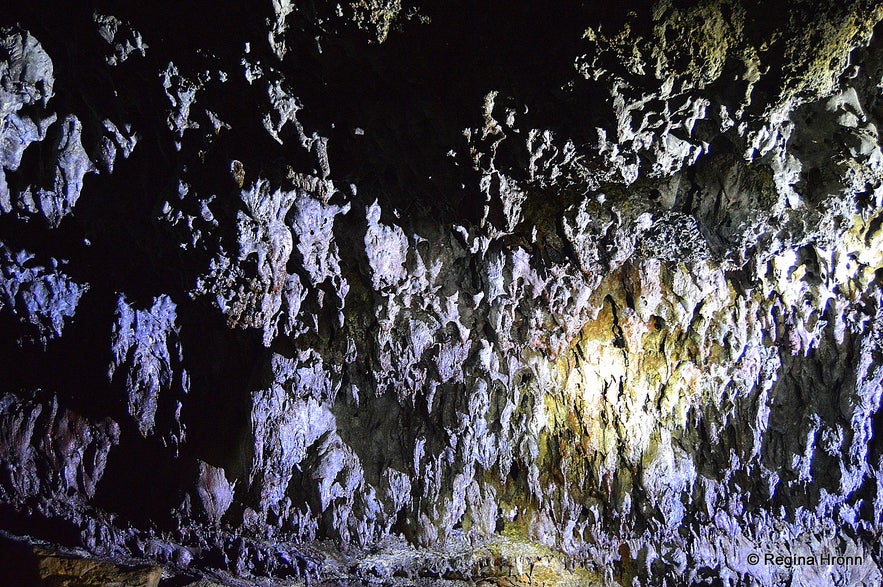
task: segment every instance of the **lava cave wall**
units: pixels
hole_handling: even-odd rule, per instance
[[[150,560],[181,576],[210,575],[220,581],[360,581],[390,584],[520,581],[524,584],[879,584],[883,577],[883,411],[883,156],[877,124],[883,116],[883,5],[873,2],[737,1],[628,3],[426,2],[223,2],[18,3],[0,15],[0,459],[0,529],[115,560]],[[850,554],[861,564],[822,566],[751,565],[749,553]]]

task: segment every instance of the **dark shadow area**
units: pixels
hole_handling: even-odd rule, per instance
[[[81,299],[74,319],[67,321],[61,338],[49,341],[45,349],[35,342],[19,348],[13,336],[0,336],[0,351],[7,357],[16,357],[15,361],[9,361],[4,369],[4,392],[24,389],[44,389],[58,394],[61,404],[91,419],[98,419],[108,416],[122,423],[126,413],[125,397],[114,396],[107,380],[107,372],[111,357],[109,347],[113,315],[116,299],[104,291],[87,291]],[[0,319],[0,323],[9,327],[3,331],[10,334],[21,328],[5,313]]]
[[[216,466],[224,466],[231,481],[239,476],[241,485],[245,483],[251,456],[251,393],[255,388],[260,369],[269,364],[270,350],[262,346],[258,335],[252,332],[231,331],[215,313],[195,304],[180,307],[181,340],[184,350],[184,365],[190,374],[191,391],[183,400],[182,421],[186,422],[187,441],[183,448],[185,458],[198,458]]]
[[[306,106],[302,116],[306,127],[330,130],[329,152],[333,178],[357,184],[365,204],[379,197],[382,209],[398,208],[406,224],[411,216],[440,216],[445,221],[477,223],[485,201],[477,189],[477,175],[472,170],[463,129],[481,127],[483,98],[491,91],[514,97],[529,108],[528,120],[536,127],[559,129],[567,137],[579,131],[575,124],[587,108],[560,89],[574,77],[573,64],[587,23],[620,21],[626,9],[605,3],[573,2],[550,10],[542,4],[522,2],[455,2],[420,6],[420,13],[429,18],[429,23],[408,22],[381,44],[366,45],[360,35],[322,37],[320,55],[314,43],[297,45],[286,59],[283,68]],[[458,153],[453,157],[446,155],[452,149]]]
[[[174,530],[176,526],[171,510],[181,504],[184,490],[190,487],[196,478],[196,466],[193,461],[173,458],[169,451],[157,443],[144,440],[134,432],[125,432],[121,437],[119,445],[110,451],[104,473],[92,501],[94,506],[120,515],[135,526],[148,527],[152,526],[167,530]]]
[[[80,531],[73,523],[62,518],[46,516],[38,513],[26,514],[16,510],[6,504],[0,504],[0,519],[3,523],[0,545],[1,547],[8,538],[4,533],[26,536],[32,536],[52,542],[65,547],[75,547],[80,546]],[[5,550],[0,547],[0,555]]]
[[[0,584],[18,587],[37,587],[41,585],[38,567],[38,561],[32,547],[24,542],[8,538],[0,534]]]

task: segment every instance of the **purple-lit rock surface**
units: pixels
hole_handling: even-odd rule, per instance
[[[25,557],[0,556],[0,577],[30,577],[51,560],[54,574],[172,585],[880,585],[883,575],[883,161],[878,125],[883,118],[883,6],[874,2],[750,1],[534,4],[355,0],[340,3],[224,0],[210,10],[124,1],[101,9],[26,1],[0,15],[0,484],[0,543]]]

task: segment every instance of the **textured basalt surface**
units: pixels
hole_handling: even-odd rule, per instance
[[[883,117],[883,8],[876,2],[741,1],[628,3],[411,2],[389,0],[224,2],[198,9],[187,2],[21,3],[0,15],[0,526],[5,545],[39,544],[41,576],[76,574],[129,584],[169,584],[487,585],[878,584],[883,580],[883,156],[877,124]],[[850,556],[849,564],[751,564],[754,553]]]

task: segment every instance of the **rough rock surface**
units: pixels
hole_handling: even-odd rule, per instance
[[[0,557],[4,568],[7,572],[4,577],[8,584],[20,586],[43,585],[51,585],[59,587],[157,587],[162,577],[162,568],[155,566],[149,567],[133,565],[121,565],[88,557],[88,553],[75,549],[66,548],[62,549],[54,548],[45,544],[33,545],[24,540],[0,535],[0,543],[2,550]]]
[[[570,2],[556,12],[537,3],[312,2],[223,0],[209,14],[176,4],[55,7],[39,0],[0,14],[0,356],[5,357],[0,395],[0,531],[78,550],[54,562],[81,575],[148,567],[143,584],[157,584],[159,566],[171,584],[597,585],[880,585],[883,574],[883,188],[883,6],[876,2],[733,1],[636,3]]]

